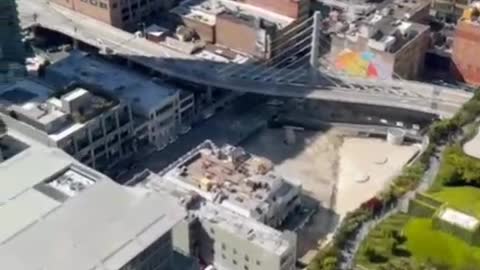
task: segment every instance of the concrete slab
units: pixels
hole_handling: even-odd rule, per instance
[[[394,145],[387,143],[384,139],[362,138],[350,138],[346,137],[340,151],[337,192],[336,196],[336,211],[340,216],[344,216],[348,212],[355,209],[362,203],[376,195],[387,186],[406,164],[420,149],[420,145]]]

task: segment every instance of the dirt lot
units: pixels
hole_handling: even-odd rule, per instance
[[[258,134],[243,144],[246,150],[255,154],[269,158],[275,163],[275,169],[279,174],[284,176],[287,180],[302,184],[306,196],[305,200],[313,204],[318,206],[319,209],[312,218],[308,226],[304,227],[298,234],[298,248],[300,257],[310,250],[317,248],[322,240],[333,231],[334,227],[338,221],[338,216],[330,209],[332,202],[332,192],[336,184],[337,172],[338,150],[342,143],[342,138],[336,131],[322,132],[314,132],[306,131],[297,133],[297,139],[295,144],[288,145],[284,142],[285,136],[285,132],[280,129],[267,129]]]
[[[247,151],[271,159],[275,165],[275,170],[289,181],[301,184],[309,201],[319,205],[319,210],[312,218],[311,223],[298,233],[299,251],[300,256],[312,249],[316,249],[333,230],[343,215],[357,207],[361,203],[379,192],[418,150],[418,146],[394,146],[381,139],[344,137],[339,131],[334,129],[324,132],[300,131],[296,133],[296,143],[289,145],[285,143],[285,131],[281,129],[265,129],[242,144]]]
[[[332,190],[335,184],[337,176],[337,170],[338,150],[342,143],[342,137],[334,131],[330,131],[326,133],[305,131],[297,132],[297,139],[296,143],[292,145],[288,145],[284,142],[285,136],[285,132],[281,129],[266,129],[243,144],[246,150],[252,153],[269,158],[274,162],[276,171],[290,181],[301,184],[306,193],[320,202],[322,206],[329,208],[331,198]]]

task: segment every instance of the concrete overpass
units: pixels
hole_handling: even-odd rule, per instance
[[[472,97],[471,93],[453,89],[416,82],[396,80],[383,81],[348,77],[337,75],[333,76],[320,73],[314,84],[308,78],[308,70],[273,69],[266,75],[259,76],[254,74],[242,76],[242,74],[249,74],[245,70],[256,66],[241,65],[234,63],[219,63],[192,55],[188,55],[166,46],[162,46],[69,10],[59,7],[44,0],[17,0],[22,27],[27,28],[35,25],[61,33],[82,42],[98,48],[104,53],[117,55],[171,77],[208,86],[236,91],[288,97],[329,100],[392,107],[428,113],[436,114],[442,117],[450,117],[468,100]],[[239,71],[225,75],[225,69],[235,69]],[[300,73],[295,75],[295,79],[291,79],[288,74],[293,72]]]

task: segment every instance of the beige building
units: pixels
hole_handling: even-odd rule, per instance
[[[430,31],[428,26],[410,21],[399,19],[391,15],[389,10],[385,10],[380,12],[376,12],[361,22],[358,26],[348,28],[348,30],[339,32],[332,34],[330,60],[337,70],[352,76],[365,77],[376,79],[387,79],[399,77],[403,79],[417,79],[423,72],[426,53],[429,47],[430,41]]]
[[[290,231],[280,231],[258,221],[228,209],[217,202],[209,202],[191,192],[191,191],[173,183],[166,179],[150,172],[144,181],[144,185],[155,190],[166,192],[176,197],[188,211],[187,217],[181,222],[176,225],[172,231],[172,240],[174,248],[183,255],[197,258],[201,264],[206,266],[210,265],[219,270],[294,270],[297,251],[297,239],[296,234]]]
[[[119,99],[131,108],[133,120],[133,132],[137,147],[152,145],[158,148],[162,148],[172,141],[176,139],[178,133],[189,128],[194,118],[194,97],[192,93],[178,89],[161,82],[121,68],[98,58],[84,53],[75,51],[68,57],[50,66],[46,72],[46,79],[60,87],[76,81],[97,86]]]
[[[295,213],[301,203],[300,195],[301,187],[287,181],[273,172],[273,164],[267,159],[247,153],[241,148],[228,145],[218,147],[210,141],[205,141],[168,167],[163,175],[165,179],[180,187],[198,194],[206,200],[220,205],[224,208],[245,217],[273,227],[278,227],[282,225],[289,215]]]
[[[128,29],[133,29],[138,28],[138,23],[145,21],[149,17],[156,14],[161,11],[170,9],[174,4],[175,0],[52,0],[53,2],[76,11],[83,14],[119,28]]]
[[[131,138],[133,134],[133,124],[131,111],[128,105],[100,90],[92,88],[85,88],[73,85],[66,90],[56,91],[38,82],[28,80],[24,80],[10,84],[0,90],[0,117],[9,125],[23,132],[27,135],[49,146],[61,148],[81,162],[96,169],[105,169],[132,153]]]

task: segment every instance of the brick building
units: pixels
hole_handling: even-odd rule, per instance
[[[404,21],[400,21],[394,17],[382,15],[377,13],[368,18],[356,28],[350,29],[345,32],[339,33],[332,35],[330,58],[337,70],[353,76],[387,79],[397,76],[397,75],[404,79],[417,79],[423,73],[425,57],[427,51],[430,43],[430,34],[429,27],[418,23]]]
[[[304,17],[308,15],[310,10],[310,0],[237,0],[238,2],[242,2],[250,5],[255,6],[271,11],[275,13],[293,18],[297,18]]]
[[[276,13],[237,1],[225,0],[214,1],[194,0],[188,0],[171,10],[172,14],[176,15],[181,23],[189,28],[194,30],[198,38],[207,43],[214,44],[224,47],[259,58],[269,58],[281,49],[276,42],[286,45],[284,38],[278,38],[287,32],[294,34],[298,31],[289,31],[291,27],[295,27],[302,19],[296,19]],[[301,31],[301,27],[296,30]]]
[[[453,58],[452,70],[454,74],[456,74],[458,79],[474,85],[480,85],[480,63],[479,59],[480,47],[480,18],[479,20],[480,8],[473,12],[473,7],[470,14],[468,10],[466,15],[460,20],[457,26],[454,41],[452,58]],[[471,16],[472,14],[476,16]]]
[[[243,52],[259,58],[266,58],[269,50],[268,45],[271,36],[274,32],[276,28],[272,25],[269,25],[263,21],[249,16],[225,12],[217,16],[216,33],[216,43],[231,49]]]
[[[470,0],[432,0],[432,12],[435,17],[447,20],[453,22],[458,20],[463,14],[464,10],[468,8],[470,3],[474,1]]]
[[[161,10],[168,10],[174,5],[175,1],[173,0],[52,0],[53,2],[73,10],[119,28],[126,29],[134,29],[138,27],[138,23],[146,20],[150,16],[154,15]]]

